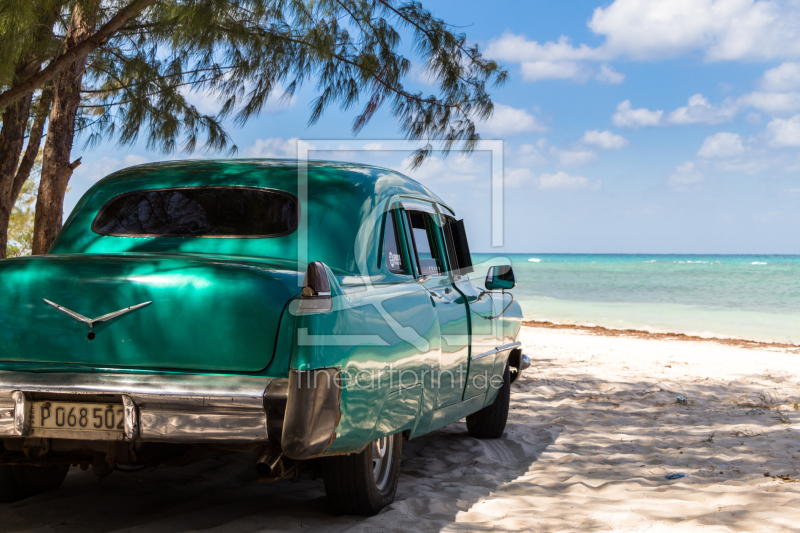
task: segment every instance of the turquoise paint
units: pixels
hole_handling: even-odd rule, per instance
[[[97,183],[79,202],[47,256],[0,261],[0,287],[5,295],[0,304],[0,369],[31,371],[225,373],[286,377],[291,369],[339,368],[352,377],[341,392],[341,416],[329,454],[357,451],[372,439],[408,429],[414,437],[459,419],[484,406],[486,390],[469,391],[467,401],[459,402],[459,390],[448,408],[436,410],[438,391],[433,373],[443,365],[443,355],[469,366],[469,353],[516,339],[522,314],[515,303],[498,323],[500,333],[476,322],[475,312],[487,316],[500,303],[465,280],[455,284],[449,275],[437,277],[434,284],[420,284],[410,256],[407,227],[401,216],[400,246],[409,274],[390,273],[380,255],[385,213],[404,198],[426,199],[441,204],[441,200],[423,186],[390,170],[337,163],[311,162],[308,169],[308,199],[299,206],[308,219],[308,232],[268,239],[141,237],[111,237],[94,234],[89,227],[98,211],[108,201],[121,193],[152,188],[228,185],[271,188],[298,195],[297,164],[289,161],[238,160],[162,163],[125,169]],[[326,263],[333,300],[331,312],[299,315],[297,311],[306,262],[298,261],[298,250],[308,249],[307,259]],[[96,328],[96,339],[87,340],[88,327],[42,303],[44,297],[91,318],[148,300],[154,303]],[[471,312],[445,319],[435,293],[449,290],[455,306]],[[480,346],[442,346],[442,332],[464,332],[474,344],[480,332]],[[362,386],[363,376],[371,376],[369,386]]]

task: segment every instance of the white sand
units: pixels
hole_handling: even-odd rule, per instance
[[[397,502],[372,519],[331,516],[325,505],[321,480],[258,484],[247,456],[216,454],[188,467],[162,467],[135,474],[116,473],[99,484],[91,473],[73,469],[62,489],[14,504],[0,506],[0,531],[101,531],[134,530],[172,532],[192,530],[243,531],[487,531],[800,531],[800,483],[786,483],[763,475],[800,477],[800,411],[793,410],[790,398],[800,401],[800,355],[777,350],[752,350],[710,343],[604,337],[576,331],[525,328],[522,340],[534,365],[515,386],[506,437],[492,442],[470,439],[462,422],[406,443]],[[668,482],[666,473],[683,472],[692,476]],[[676,404],[678,394],[687,398],[688,405]]]

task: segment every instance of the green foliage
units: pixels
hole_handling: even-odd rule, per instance
[[[89,144],[115,136],[122,145],[136,142],[143,131],[148,148],[171,152],[179,147],[192,152],[203,139],[206,150],[235,149],[221,124],[229,117],[238,127],[259,114],[269,98],[282,89],[281,97],[290,99],[303,84],[312,84],[316,93],[308,123],[314,124],[331,105],[346,110],[361,106],[351,125],[354,133],[359,133],[384,103],[399,123],[402,134],[408,139],[438,141],[447,152],[456,142],[471,151],[479,138],[473,120],[488,118],[494,109],[486,87],[503,84],[507,74],[496,62],[484,59],[476,46],[416,2],[401,3],[394,0],[161,0],[124,27],[110,42],[91,56],[85,84],[87,101],[83,107],[78,129],[87,131]],[[436,88],[436,94],[427,95],[407,89],[403,83],[412,68],[412,58],[421,64],[424,75]],[[218,99],[220,108],[216,115],[203,114],[185,98],[188,90],[205,92]],[[433,146],[416,153],[417,165]]]
[[[22,54],[26,54],[31,58],[46,58],[51,57],[57,53],[59,42],[59,37],[48,30],[46,24],[42,24],[42,20],[50,18],[68,3],[64,0],[3,0],[0,4],[0,87],[6,88],[15,81],[17,64]],[[43,39],[42,30],[46,33]]]

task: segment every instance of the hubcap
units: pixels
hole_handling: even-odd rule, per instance
[[[373,473],[376,486],[379,490],[384,491],[389,482],[390,474],[394,449],[393,443],[394,439],[391,437],[384,437],[373,441],[371,448],[371,452],[373,467]]]

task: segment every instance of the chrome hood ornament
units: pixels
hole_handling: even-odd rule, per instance
[[[152,303],[152,301],[146,302],[132,306],[110,313],[101,316],[97,318],[91,319],[46,299],[42,299],[45,303],[68,315],[77,321],[88,325],[91,330],[96,323],[105,322],[140,308],[146,307]]]

